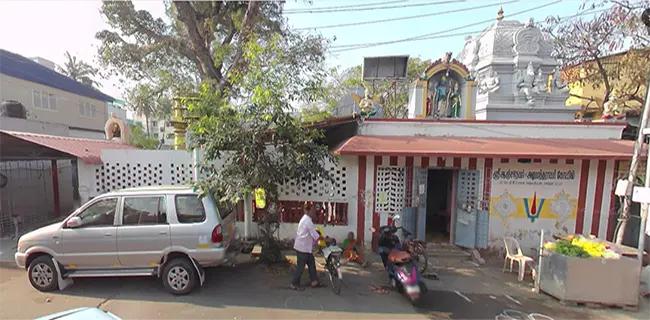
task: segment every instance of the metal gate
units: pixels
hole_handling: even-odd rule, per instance
[[[459,246],[467,248],[474,248],[476,244],[476,232],[478,207],[479,179],[479,170],[463,170],[458,170],[455,214],[455,239],[454,243]]]
[[[412,198],[418,199],[417,204],[417,220],[416,225],[417,231],[416,235],[418,240],[425,241],[426,229],[427,200],[428,168],[419,168],[415,167],[413,171],[413,176],[414,185],[413,190],[414,197]]]

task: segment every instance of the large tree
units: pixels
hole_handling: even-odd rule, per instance
[[[650,34],[641,20],[641,12],[647,8],[647,0],[597,0],[584,2],[581,9],[594,10],[594,17],[563,19],[552,17],[547,19],[546,31],[551,35],[555,45],[554,54],[565,68],[565,77],[571,82],[602,89],[602,96],[594,97],[578,97],[596,103],[599,109],[603,110],[607,103],[626,104],[636,101],[636,109],[640,109],[645,97],[648,78],[648,61],[650,61]],[[625,200],[619,216],[619,223],[616,229],[616,243],[622,243],[629,219],[630,199]]]
[[[574,97],[582,99],[584,107],[581,113],[585,112],[586,106],[594,107],[602,113],[607,103],[617,104],[627,111],[639,111],[639,106],[643,104],[648,76],[648,62],[650,58],[650,36],[639,18],[648,0],[596,0],[583,2],[580,8],[585,13],[593,12],[595,14],[570,18],[549,17],[546,21],[545,28],[555,45],[554,55],[560,62],[564,68],[563,76],[565,81],[585,87],[592,87],[603,93],[596,96],[583,96],[571,93]]]
[[[167,78],[170,85],[185,84],[191,83],[196,86],[203,80],[213,80],[219,91],[230,88],[232,84],[230,74],[245,70],[244,44],[252,33],[260,34],[262,39],[268,39],[271,35],[284,32],[282,14],[283,2],[235,1],[165,1],[167,17],[154,18],[150,13],[144,10],[136,10],[131,1],[104,1],[101,12],[111,28],[98,32],[96,36],[101,42],[98,53],[105,67],[114,73],[131,80],[139,81],[144,79],[156,82]]]
[[[63,67],[58,68],[60,72],[72,79],[87,85],[95,87],[101,87],[101,84],[93,79],[99,75],[99,70],[93,67],[87,63],[81,60],[77,59],[77,57],[72,55],[67,51],[64,54],[66,60]]]
[[[258,188],[265,190],[267,201],[274,204],[278,197],[278,184],[290,181],[309,181],[320,179],[331,182],[331,177],[325,167],[326,162],[335,161],[327,147],[316,143],[322,132],[310,129],[298,118],[294,116],[293,105],[313,102],[322,98],[324,93],[324,51],[310,53],[301,51],[300,40],[287,43],[286,39],[276,35],[273,40],[261,43],[253,35],[243,48],[247,52],[243,62],[247,67],[245,72],[235,75],[229,80],[239,88],[241,99],[229,99],[215,92],[212,85],[204,85],[197,100],[189,108],[192,115],[199,118],[190,124],[191,143],[204,149],[206,160],[223,159],[226,163],[223,169],[215,170],[208,166],[204,167],[211,174],[197,184],[201,190],[215,191],[222,201],[237,202],[250,196]],[[267,237],[262,244],[262,255],[268,262],[280,259],[278,244]],[[295,55],[299,51],[304,54]]]

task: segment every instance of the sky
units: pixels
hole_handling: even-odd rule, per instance
[[[288,0],[285,6],[286,16],[293,27],[302,29],[306,28],[305,32],[318,32],[334,41],[327,62],[330,66],[349,67],[363,63],[363,57],[391,55],[406,55],[434,60],[442,57],[445,52],[451,51],[455,55],[462,49],[466,32],[479,32],[493,23],[489,22],[444,33],[452,36],[443,38],[404,42],[341,52],[333,52],[349,45],[390,41],[450,30],[474,23],[496,18],[499,7],[503,7],[506,20],[526,21],[529,17],[540,21],[551,15],[567,16],[579,12],[580,0],[551,1],[547,0],[494,1],[472,0],[463,1],[431,0],[391,1],[387,0],[360,1],[315,0],[310,4],[302,0]],[[64,65],[64,52],[68,51],[82,60],[96,65],[96,53],[98,42],[95,38],[95,33],[108,27],[99,12],[101,0],[51,0],[47,1],[29,0],[0,0],[0,48],[28,57],[38,56],[52,61],[59,65]],[[148,10],[155,18],[165,16],[163,1],[134,1],[136,9]],[[100,80],[101,91],[119,99],[123,98],[123,92],[117,85],[117,79]],[[356,23],[368,21],[395,19],[405,17],[396,21],[332,28],[318,28],[323,26]],[[288,13],[295,10],[314,9],[329,8],[342,11],[319,13]],[[546,4],[551,5],[512,17],[507,15]],[[349,8],[331,8],[356,5],[368,5],[353,10]],[[394,7],[382,10],[358,10],[378,7]],[[416,18],[412,16],[429,14],[430,16]],[[485,8],[468,10],[480,6]]]

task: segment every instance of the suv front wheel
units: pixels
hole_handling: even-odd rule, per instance
[[[171,293],[177,295],[182,295],[187,294],[193,290],[198,283],[198,275],[191,261],[186,258],[175,258],[167,263],[164,267],[162,277],[165,288]]]
[[[44,292],[52,291],[58,289],[58,275],[51,256],[43,255],[33,260],[29,265],[28,270],[28,275],[31,285],[38,290]]]

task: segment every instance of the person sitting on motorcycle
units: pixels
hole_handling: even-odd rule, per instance
[[[363,250],[359,250],[357,246],[357,242],[354,236],[354,232],[349,232],[347,238],[343,242],[341,247],[343,250],[343,254],[345,258],[349,261],[353,261],[359,263],[362,267],[366,267],[369,262],[364,259]]]

